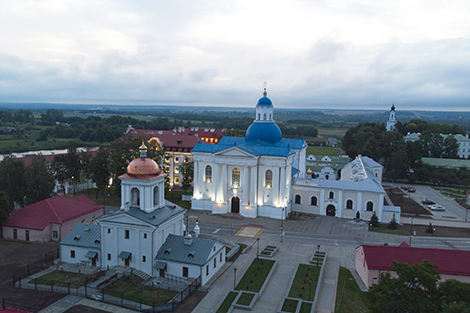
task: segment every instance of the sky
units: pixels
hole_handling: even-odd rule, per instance
[[[266,1],[174,0],[170,1],[130,0],[0,0],[0,102],[36,102],[81,104],[200,105],[230,107],[251,107],[262,95],[263,83],[267,82],[268,94],[275,107],[322,109],[389,109],[392,103],[399,109],[470,111],[470,0],[306,0]]]

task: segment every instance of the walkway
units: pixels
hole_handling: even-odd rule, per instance
[[[319,295],[318,313],[327,313],[334,312],[336,295],[337,284],[339,264],[339,260],[330,257],[327,261],[327,266],[324,275],[323,283],[320,295]]]

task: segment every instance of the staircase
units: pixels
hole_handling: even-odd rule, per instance
[[[144,280],[144,282],[145,282],[151,278],[153,278],[150,275],[140,270],[134,269],[132,270],[132,274],[133,274],[138,277]]]

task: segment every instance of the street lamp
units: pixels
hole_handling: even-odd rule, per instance
[[[283,241],[283,228],[284,214],[284,210],[286,209],[282,208],[282,212],[281,223],[281,244]]]
[[[312,280],[310,277],[309,282],[309,292],[308,301],[310,301],[311,293],[311,286]]]
[[[236,287],[236,274],[237,268],[234,268],[234,291]]]
[[[413,227],[413,216],[410,216],[410,222],[411,220],[410,227],[410,247],[412,243]]]
[[[257,258],[258,260],[259,250],[259,236],[257,239]]]
[[[320,249],[320,245],[317,245],[317,257],[316,255],[317,263],[317,267],[319,267],[319,254],[318,253]]]

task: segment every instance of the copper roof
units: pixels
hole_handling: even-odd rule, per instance
[[[127,174],[130,175],[138,175],[136,176],[145,175],[158,175],[160,174],[160,170],[156,162],[149,158],[141,157],[135,159],[128,165],[127,170]]]

